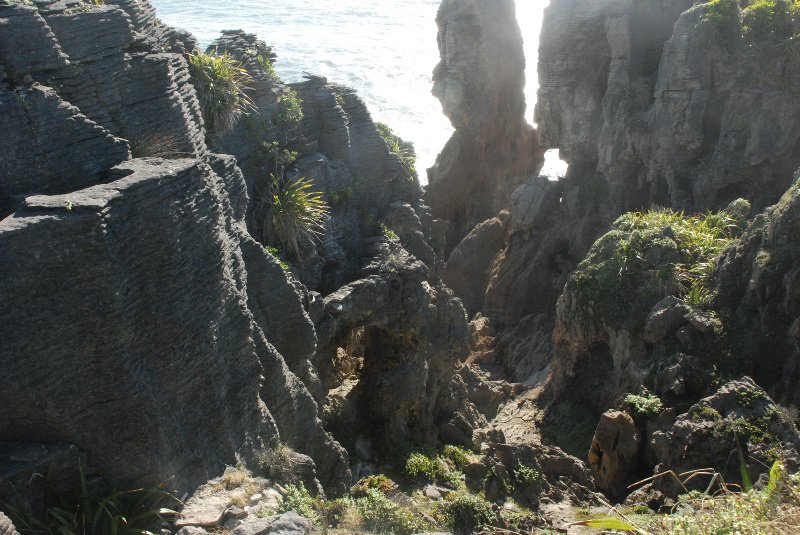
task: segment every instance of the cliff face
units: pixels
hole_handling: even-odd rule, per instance
[[[796,133],[798,101],[791,89],[797,61],[791,38],[793,22],[773,12],[775,31],[763,29],[747,10],[734,5],[732,10],[715,3],[693,6],[693,2],[638,2],[605,0],[591,3],[557,0],[546,9],[540,43],[539,68],[540,90],[535,114],[541,146],[558,149],[569,166],[566,176],[530,178],[512,194],[500,187],[511,213],[504,219],[507,238],[499,249],[490,234],[473,235],[456,248],[445,276],[467,300],[471,312],[482,312],[497,330],[496,351],[512,378],[538,380],[551,358],[556,302],[569,276],[594,242],[620,214],[659,205],[692,212],[723,208],[739,197],[749,200],[756,212],[775,202],[790,184],[793,170],[800,164]],[[494,259],[479,266],[462,262],[463,248],[479,249]],[[786,53],[769,55],[770,46]]]
[[[155,18],[146,2],[109,2],[99,7],[77,2],[54,2],[31,7],[17,3],[0,4],[0,45],[2,121],[9,134],[0,142],[3,219],[0,223],[0,285],[3,339],[0,432],[5,440],[72,442],[87,452],[91,463],[114,481],[169,480],[180,490],[195,486],[238,458],[249,460],[279,439],[315,458],[320,479],[330,491],[341,492],[350,481],[345,452],[322,428],[313,397],[291,369],[304,370],[316,349],[315,329],[303,306],[303,296],[278,263],[247,231],[248,187],[233,158],[209,153],[197,100],[183,55],[160,50],[192,40],[162,26]],[[171,139],[170,153],[189,159],[130,158],[129,147],[156,134]]]
[[[270,66],[275,57],[264,43],[240,31],[225,32],[212,46],[240,61],[252,77],[248,92],[254,108],[227,130],[208,130],[184,54],[195,51],[196,40],[159,22],[150,3],[137,0],[109,0],[100,6],[70,0],[38,3],[0,2],[0,124],[8,134],[0,143],[0,277],[2,353],[0,357],[0,452],[9,441],[77,446],[103,475],[119,485],[141,480],[165,481],[183,493],[240,460],[254,467],[260,454],[281,442],[311,458],[309,477],[336,495],[351,485],[348,454],[323,427],[321,415],[350,447],[358,432],[368,440],[391,439],[393,445],[436,441],[438,423],[433,412],[466,347],[469,335],[461,303],[434,276],[439,264],[431,239],[433,223],[411,162],[379,130],[354,92],[314,77],[292,87],[282,84]],[[265,231],[274,205],[271,173],[294,180],[303,176],[331,207],[316,241],[305,243],[290,267],[266,250],[270,238]],[[342,391],[341,360],[364,362],[347,380],[356,382],[340,413],[334,410]],[[25,469],[14,465],[7,481],[21,481]],[[274,146],[293,154],[277,165]],[[358,419],[351,428],[335,427],[354,414]],[[362,340],[363,351],[353,349],[352,339]]]
[[[534,130],[524,120],[524,59],[521,34],[516,19],[514,2],[510,0],[488,3],[476,1],[446,0],[441,3],[437,17],[439,47],[441,59],[434,72],[434,94],[441,101],[443,110],[456,130],[429,171],[429,183],[425,197],[435,217],[448,221],[447,248],[448,255],[474,226],[507,207],[510,194],[524,179],[533,174],[541,167],[543,152],[539,150]]]

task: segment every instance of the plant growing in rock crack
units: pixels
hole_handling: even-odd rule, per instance
[[[413,149],[410,144],[403,141],[386,123],[377,122],[376,127],[380,135],[386,142],[390,151],[398,156],[403,164],[412,175],[415,171],[416,156]]]
[[[181,154],[178,148],[178,143],[175,137],[170,135],[157,132],[141,136],[130,140],[130,151],[133,158],[154,157],[158,157],[167,159],[179,157]]]
[[[241,64],[227,53],[218,56],[215,50],[210,53],[196,51],[187,55],[191,78],[198,95],[205,125],[210,134],[221,134],[232,128],[240,116],[255,108],[253,102],[246,93],[252,81],[250,74]]]
[[[176,511],[163,505],[173,506],[180,502],[161,486],[120,491],[108,488],[106,484],[96,485],[91,482],[81,468],[79,477],[80,488],[74,493],[60,493],[55,491],[49,495],[48,499],[58,501],[57,505],[46,507],[44,519],[38,518],[20,509],[7,508],[12,520],[17,527],[27,533],[54,535],[143,535],[155,530],[169,517],[176,515]]]
[[[302,177],[295,178],[272,175],[270,189],[266,200],[270,204],[263,222],[263,238],[265,243],[280,245],[282,249],[299,261],[302,259],[303,249],[319,240],[323,231],[325,221],[329,213],[329,207],[323,198],[322,193],[312,189],[314,183],[309,179]]]

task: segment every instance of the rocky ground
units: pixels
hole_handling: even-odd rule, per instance
[[[595,528],[664,533],[726,532],[791,533],[798,523],[800,325],[798,131],[796,7],[782,2],[553,1],[546,11],[540,46],[536,131],[523,118],[524,57],[513,1],[444,0],[437,15],[441,61],[434,74],[434,90],[456,130],[421,188],[410,145],[373,120],[356,93],[310,74],[302,84],[284,84],[271,69],[276,56],[267,44],[241,31],[225,31],[209,48],[243,76],[242,109],[228,118],[215,113],[195,64],[201,52],[194,37],[161,24],[147,0],[0,0],[0,194],[0,503],[23,533],[73,530],[87,518],[103,519],[92,534],[123,526],[130,532],[263,534],[352,533],[578,533]],[[292,242],[279,232],[286,185],[302,185],[305,233]],[[565,177],[538,176],[545,150],[555,147],[569,166]],[[0,513],[0,534],[16,530]]]

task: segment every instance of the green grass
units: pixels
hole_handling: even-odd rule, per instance
[[[186,55],[192,82],[197,92],[205,125],[209,133],[213,135],[224,133],[232,128],[238,118],[254,108],[254,104],[246,93],[252,81],[250,74],[241,64],[227,53],[219,55],[215,51],[209,54],[197,51]]]
[[[402,140],[387,124],[378,122],[376,126],[380,135],[386,142],[390,151],[398,156],[403,164],[410,173],[415,173],[416,156],[413,149],[410,145]]]
[[[496,519],[490,503],[479,496],[467,493],[458,493],[453,497],[449,497],[439,508],[438,512],[447,527],[451,529],[454,535],[470,535],[490,526]]]
[[[443,458],[437,455],[429,455],[419,452],[413,452],[407,457],[404,469],[406,476],[415,481],[444,483],[454,485],[458,482],[458,475],[453,468],[451,468]]]
[[[312,190],[313,184],[310,180],[302,177],[294,179],[288,178],[278,178],[273,174],[270,194],[271,198],[271,215],[268,219],[265,226],[265,235],[267,243],[280,246],[282,250],[297,260],[301,260],[303,250],[307,245],[315,243],[322,234],[324,222],[328,215],[329,209],[320,192]]]
[[[624,403],[632,412],[636,416],[647,418],[656,418],[664,409],[663,402],[656,396],[651,395],[647,396],[629,394],[624,397]]]
[[[316,524],[320,523],[321,518],[318,511],[318,500],[314,498],[302,484],[298,485],[288,484],[285,488],[283,499],[278,509],[278,513],[282,513],[290,511],[294,511],[299,515],[311,521]]]
[[[682,298],[692,306],[704,306],[714,298],[707,283],[715,268],[719,255],[742,232],[743,220],[724,211],[697,215],[688,215],[668,209],[656,209],[651,211],[624,214],[613,224],[611,229],[594,244],[586,258],[572,275],[568,284],[583,304],[591,307],[593,315],[616,327],[641,327],[652,306],[663,297],[670,295]]]

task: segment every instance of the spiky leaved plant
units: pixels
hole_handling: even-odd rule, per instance
[[[222,134],[233,127],[239,117],[256,107],[246,93],[253,79],[243,65],[226,53],[219,55],[214,49],[211,53],[195,52],[186,55],[193,84],[197,92],[205,125],[210,134]]]
[[[313,182],[305,177],[293,178],[272,176],[270,198],[272,205],[264,226],[266,243],[278,244],[296,259],[301,260],[302,251],[305,245],[313,243],[321,236],[325,220],[329,212],[329,207],[323,199],[321,192],[312,190]]]

